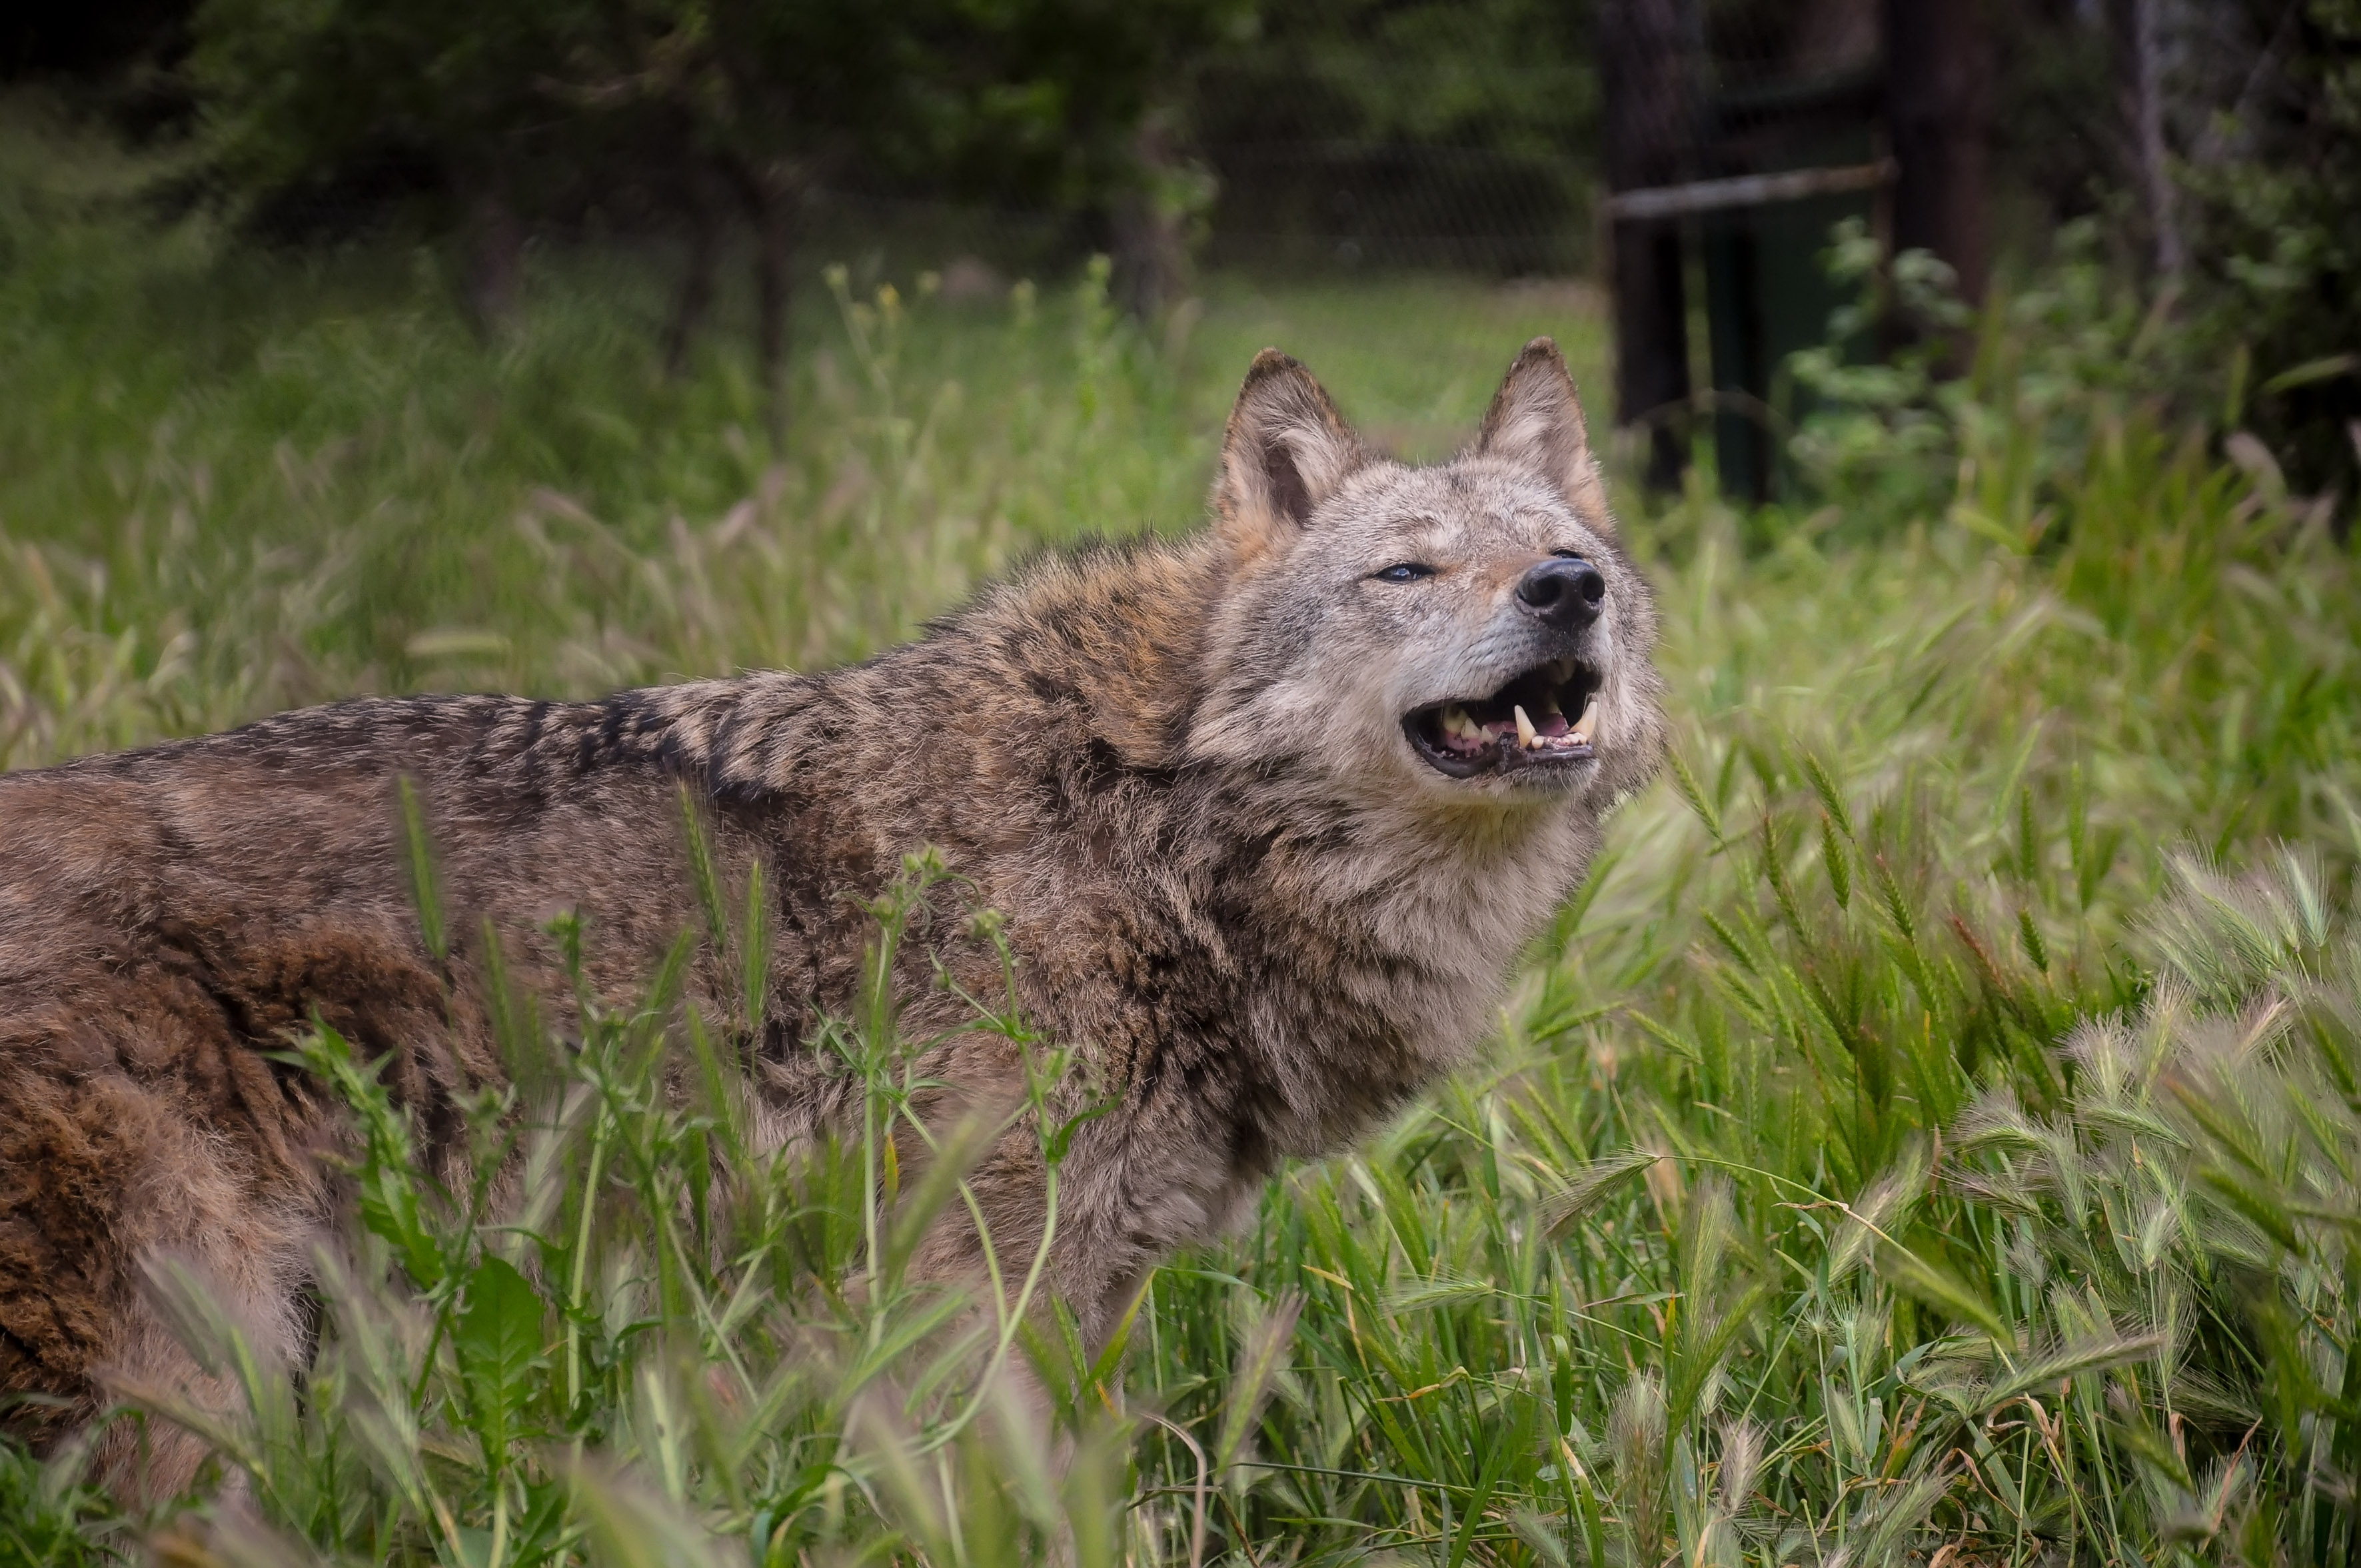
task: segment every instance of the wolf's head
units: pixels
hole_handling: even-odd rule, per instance
[[[1416,468],[1372,454],[1352,434],[1318,383],[1293,359],[1267,349],[1252,366],[1231,418],[1213,502],[1228,576],[1207,644],[1208,683],[1188,730],[1191,755],[1309,775],[1351,795],[1452,814],[1599,812],[1648,779],[1662,750],[1661,685],[1650,663],[1656,625],[1649,589],[1619,546],[1574,385],[1555,345],[1543,337],[1527,345],[1510,369],[1472,445],[1445,464]]]

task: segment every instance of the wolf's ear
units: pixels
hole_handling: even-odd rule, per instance
[[[1609,521],[1604,488],[1587,441],[1587,427],[1576,389],[1560,351],[1553,340],[1543,335],[1530,341],[1512,364],[1484,419],[1476,446],[1477,453],[1515,462],[1548,478],[1587,521],[1603,528]]]
[[[1230,417],[1213,499],[1217,530],[1241,562],[1250,561],[1284,543],[1368,455],[1319,384],[1301,364],[1274,348],[1265,348],[1253,361]]]

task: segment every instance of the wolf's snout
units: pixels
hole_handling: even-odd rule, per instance
[[[1533,566],[1519,582],[1514,594],[1519,607],[1554,629],[1571,630],[1588,625],[1597,619],[1606,590],[1605,577],[1594,565],[1581,558],[1554,556]]]

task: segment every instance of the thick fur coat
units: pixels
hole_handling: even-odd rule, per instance
[[[745,1047],[759,1064],[769,1135],[791,1141],[826,1124],[833,1091],[805,1041],[816,1018],[850,1010],[874,926],[860,907],[919,846],[936,846],[971,899],[1002,913],[1021,1006],[1042,1034],[1075,1047],[1115,1107],[1082,1128],[1063,1169],[1050,1280],[1095,1334],[1171,1247],[1219,1230],[1282,1157],[1334,1151],[1466,1057],[1500,1000],[1514,959],[1585,873],[1609,809],[1648,780],[1662,747],[1649,589],[1618,546],[1571,381],[1543,339],[1517,359],[1474,445],[1449,464],[1413,469],[1367,452],[1301,366],[1266,351],[1239,396],[1203,535],[1044,559],[902,648],[823,674],[759,674],[566,703],[489,696],[365,699],[280,716],[235,732],[0,777],[0,1393],[57,1396],[0,1418],[49,1438],[98,1406],[109,1378],[202,1383],[141,1297],[142,1258],[168,1247],[200,1266],[258,1330],[300,1359],[305,1260],[341,1201],[321,1153],[338,1137],[332,1103],[281,1052],[315,1014],[378,1058],[429,1149],[458,1139],[454,1093],[500,1070],[480,1008],[485,920],[523,982],[563,990],[545,921],[569,909],[586,919],[593,988],[628,998],[697,912],[678,796],[697,801],[728,877],[763,867],[773,940],[769,1028]],[[914,1036],[960,1022],[966,1004],[928,980],[938,960],[981,995],[1002,986],[997,950],[950,919],[913,945],[905,1019]],[[973,1177],[999,1246],[1040,1235],[1043,1182],[1032,1137],[1011,1135]],[[397,797],[406,776],[432,830],[454,949],[439,963],[420,941]],[[964,1032],[929,1070],[986,1099],[1022,1080],[1005,1039]],[[733,980],[708,955],[690,995],[727,1017]],[[929,1266],[954,1274],[973,1255],[973,1234],[944,1228]]]

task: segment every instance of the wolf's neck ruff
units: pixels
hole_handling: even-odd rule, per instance
[[[917,642],[861,665],[807,677],[762,675],[624,695],[603,706],[598,733],[690,781],[748,821],[796,816],[858,777],[858,807],[837,830],[885,865],[909,846],[931,843],[1006,921],[1024,974],[1056,974],[1070,955],[1124,940],[1156,955],[1165,984],[1193,992],[1199,1028],[1219,1028],[1229,1060],[1201,1110],[1249,1122],[1269,1155],[1321,1153],[1395,1108],[1472,1046],[1514,952],[1576,879],[1593,847],[1587,818],[1412,800],[1279,751],[1244,761],[1192,757],[1189,733],[1210,663],[1200,630],[1225,584],[1221,557],[1202,543],[1109,549],[1043,564]],[[1133,1032],[1114,1005],[1077,1012],[1079,987],[1039,1000],[1082,1040],[1108,1046]],[[913,749],[897,717],[928,707],[960,716],[965,745]],[[1153,1082],[1166,1043],[1144,1037],[1122,1066]]]
[[[816,1021],[853,1009],[873,927],[862,905],[922,845],[938,848],[968,900],[1000,911],[1022,1010],[1039,1032],[1078,1048],[1115,1106],[1078,1126],[1062,1169],[1049,1281],[1100,1334],[1144,1268],[1235,1214],[1279,1157],[1335,1149],[1462,1058],[1483,1031],[1516,956],[1589,864],[1605,812],[1650,776],[1661,744],[1649,593],[1617,545],[1563,361],[1538,341],[1513,366],[1473,448],[1445,466],[1412,469],[1367,453],[1300,366],[1259,357],[1233,413],[1208,534],[1042,560],[911,643],[860,665],[808,675],[755,674],[563,704],[499,696],[367,700],[278,717],[236,732],[0,779],[0,1393],[60,1394],[91,1409],[102,1371],[203,1388],[135,1288],[143,1256],[170,1245],[214,1276],[255,1324],[294,1324],[309,1227],[333,1221],[337,1199],[313,1151],[337,1135],[324,1098],[270,1066],[287,1030],[318,1015],[376,1058],[439,1159],[461,1155],[453,1094],[500,1071],[481,1006],[487,927],[498,933],[511,978],[564,1002],[564,962],[544,926],[565,909],[586,916],[592,993],[626,1000],[699,912],[677,795],[698,802],[722,875],[741,887],[761,869],[771,947],[761,1061],[764,1124],[783,1141],[827,1128],[847,1091],[806,1042]],[[946,905],[899,958],[905,1037],[940,1040],[920,1069],[933,1111],[1007,1099],[1027,1070],[1006,1038],[954,1027],[1004,981],[1000,949]],[[1024,1251],[1048,1224],[1038,1149],[1011,1139],[972,1178],[995,1246]],[[406,778],[432,828],[450,945],[426,953],[413,912],[396,799]],[[946,1220],[921,1246],[919,1267],[978,1277],[977,1234]],[[743,973],[708,950],[689,965],[692,1001],[728,1016]]]

